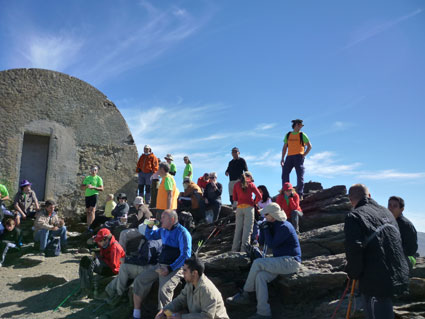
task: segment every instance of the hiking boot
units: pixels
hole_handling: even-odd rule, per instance
[[[231,305],[246,305],[251,304],[249,295],[247,292],[243,291],[243,292],[238,293],[235,295],[226,299],[226,302]]]
[[[272,319],[272,316],[264,316],[256,313],[256,314],[253,315],[247,318],[248,319]]]

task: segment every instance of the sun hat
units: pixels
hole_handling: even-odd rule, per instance
[[[170,154],[168,154],[163,158],[167,160],[168,159],[172,161],[174,160],[172,155]]]
[[[19,187],[24,187],[30,185],[31,185],[33,184],[29,182],[29,181],[25,179],[21,181]]]
[[[293,187],[291,183],[287,182],[285,184],[284,182],[283,190],[285,191],[293,189]]]
[[[270,215],[275,219],[279,221],[286,221],[287,219],[287,217],[284,211],[281,210],[280,206],[276,203],[272,203],[268,205],[260,211],[262,216],[264,217],[266,215]]]
[[[112,235],[111,234],[110,230],[106,228],[101,228],[93,239],[95,242],[99,242],[105,238],[106,237],[110,235]]]
[[[144,203],[143,197],[139,196],[137,196],[134,200],[133,205],[143,205]]]

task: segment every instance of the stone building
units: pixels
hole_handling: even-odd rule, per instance
[[[12,197],[18,189],[19,180],[30,179],[40,200],[55,199],[65,216],[72,217],[84,210],[84,193],[80,190],[80,186],[91,165],[96,164],[100,167],[99,174],[103,179],[105,189],[99,198],[102,205],[108,193],[126,192],[130,198],[134,198],[137,185],[134,177],[138,154],[130,131],[124,119],[115,105],[103,94],[92,86],[74,77],[62,73],[39,69],[13,69],[0,72],[0,129],[1,133],[0,144],[0,182],[7,185]]]

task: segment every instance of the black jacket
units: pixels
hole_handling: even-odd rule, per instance
[[[417,233],[415,228],[413,224],[405,217],[402,215],[397,218],[397,222],[401,234],[402,242],[403,249],[405,256],[415,256],[416,253],[418,249],[417,237]]]
[[[390,297],[396,294],[400,294],[407,289],[409,268],[405,257],[403,251],[400,233],[396,220],[391,213],[384,207],[377,204],[373,199],[365,198],[358,203],[355,209],[346,216],[344,230],[346,238],[345,245],[346,251],[347,265],[346,269],[349,277],[353,279],[359,280],[360,292],[368,296],[383,297]]]

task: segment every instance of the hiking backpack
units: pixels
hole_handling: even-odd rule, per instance
[[[192,215],[190,212],[182,211],[178,213],[178,217],[179,223],[187,229],[190,233],[194,230],[195,226],[194,220]]]
[[[60,237],[53,237],[52,239],[47,245],[45,249],[45,256],[48,257],[55,257],[60,255],[61,249],[60,241]]]
[[[305,144],[303,138],[303,133],[301,132],[299,132],[300,142],[301,145],[304,146],[305,146]],[[288,132],[286,135],[286,139],[287,143],[289,141],[289,137],[292,132]]]
[[[143,242],[138,252],[138,256],[127,256],[125,259],[125,263],[138,265],[142,266],[150,264],[156,264],[160,255],[162,251],[162,239],[154,240],[146,240],[144,237],[142,240]]]

